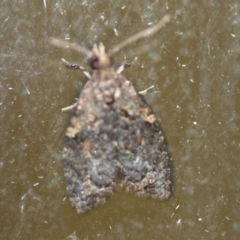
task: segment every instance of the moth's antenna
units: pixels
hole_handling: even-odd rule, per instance
[[[117,52],[124,47],[133,43],[134,42],[138,41],[140,39],[151,35],[159,31],[166,23],[170,21],[170,15],[168,14],[166,14],[157,24],[138,33],[128,38],[124,41],[119,44],[109,51],[109,52],[111,55]]]
[[[55,38],[50,38],[50,43],[55,46],[58,47],[64,48],[68,48],[72,50],[74,50],[83,54],[87,55],[88,57],[92,57],[93,55],[92,51],[80,45],[74,43],[68,42],[68,41]]]

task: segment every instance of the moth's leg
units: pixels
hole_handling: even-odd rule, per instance
[[[90,75],[83,67],[76,64],[72,64],[67,61],[63,58],[61,59],[64,64],[68,67],[74,69],[76,69],[82,71],[85,76],[89,79],[91,79],[91,76]],[[77,103],[77,102],[67,107],[62,108],[61,110],[62,112],[70,110],[74,108],[75,106],[76,108]]]
[[[90,73],[86,71],[86,69],[81,66],[80,66],[76,64],[72,64],[67,61],[63,58],[61,60],[66,66],[70,68],[75,69],[82,71],[85,76],[89,79],[91,79],[91,77]]]
[[[144,90],[138,92],[139,94],[144,95],[148,92],[147,91],[155,87],[154,86],[153,84],[152,86],[151,86]]]
[[[116,72],[119,74],[125,69],[129,67],[136,61],[137,57],[136,56],[132,62],[122,64],[121,66],[117,68]]]
[[[125,63],[123,64],[119,67],[117,68],[116,72],[119,74],[125,69],[131,66],[131,63]]]
[[[77,102],[67,107],[61,109],[62,112],[73,109],[75,106],[76,108],[77,103]]]

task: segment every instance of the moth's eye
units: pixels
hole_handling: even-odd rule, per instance
[[[99,59],[97,58],[93,58],[90,63],[91,68],[94,70],[99,69]]]

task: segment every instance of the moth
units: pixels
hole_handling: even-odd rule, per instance
[[[81,91],[79,98],[73,108],[73,114],[66,132],[63,147],[63,165],[68,195],[72,206],[76,208],[78,213],[83,213],[106,202],[112,195],[117,186],[123,187],[127,190],[136,192],[137,196],[145,196],[163,200],[168,199],[172,192],[172,176],[171,159],[160,122],[144,98],[129,81],[120,73],[130,65],[125,64],[114,70],[112,55],[133,42],[159,31],[170,19],[170,15],[165,15],[156,25],[134,35],[107,52],[103,44],[95,44],[91,50],[79,45],[74,44],[67,41],[51,38],[51,43],[58,47],[67,47],[84,54],[90,58],[91,74],[83,67],[63,61],[70,67],[81,70],[88,79]]]

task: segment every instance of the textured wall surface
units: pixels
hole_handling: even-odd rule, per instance
[[[2,0],[0,4],[1,11],[0,54],[0,132],[1,136],[0,151],[0,234],[2,239],[177,239],[238,239],[240,232],[240,176],[239,172],[240,140],[240,84],[239,56],[240,48],[240,8],[237,0],[228,1],[206,0],[191,1],[185,0],[176,1],[172,0],[117,1],[113,0],[92,1],[88,0],[20,1]],[[49,37],[66,39],[90,46],[101,41],[109,49],[133,34],[157,22],[167,11],[172,15],[171,22],[158,33],[123,49],[113,57],[116,63],[130,61],[137,56],[137,61],[129,68],[123,71],[123,75],[131,81],[138,90],[142,90],[152,85],[156,86],[145,97],[161,121],[173,159],[175,182],[175,190],[173,196],[165,202],[141,198],[120,189],[107,203],[80,216],[71,206],[67,196],[62,164],[62,139],[72,112],[61,112],[61,108],[73,104],[86,80],[80,72],[68,69],[59,61],[63,57],[69,61],[88,67],[87,58],[76,52],[51,46],[48,41]],[[143,47],[149,47],[149,52],[142,54]]]

